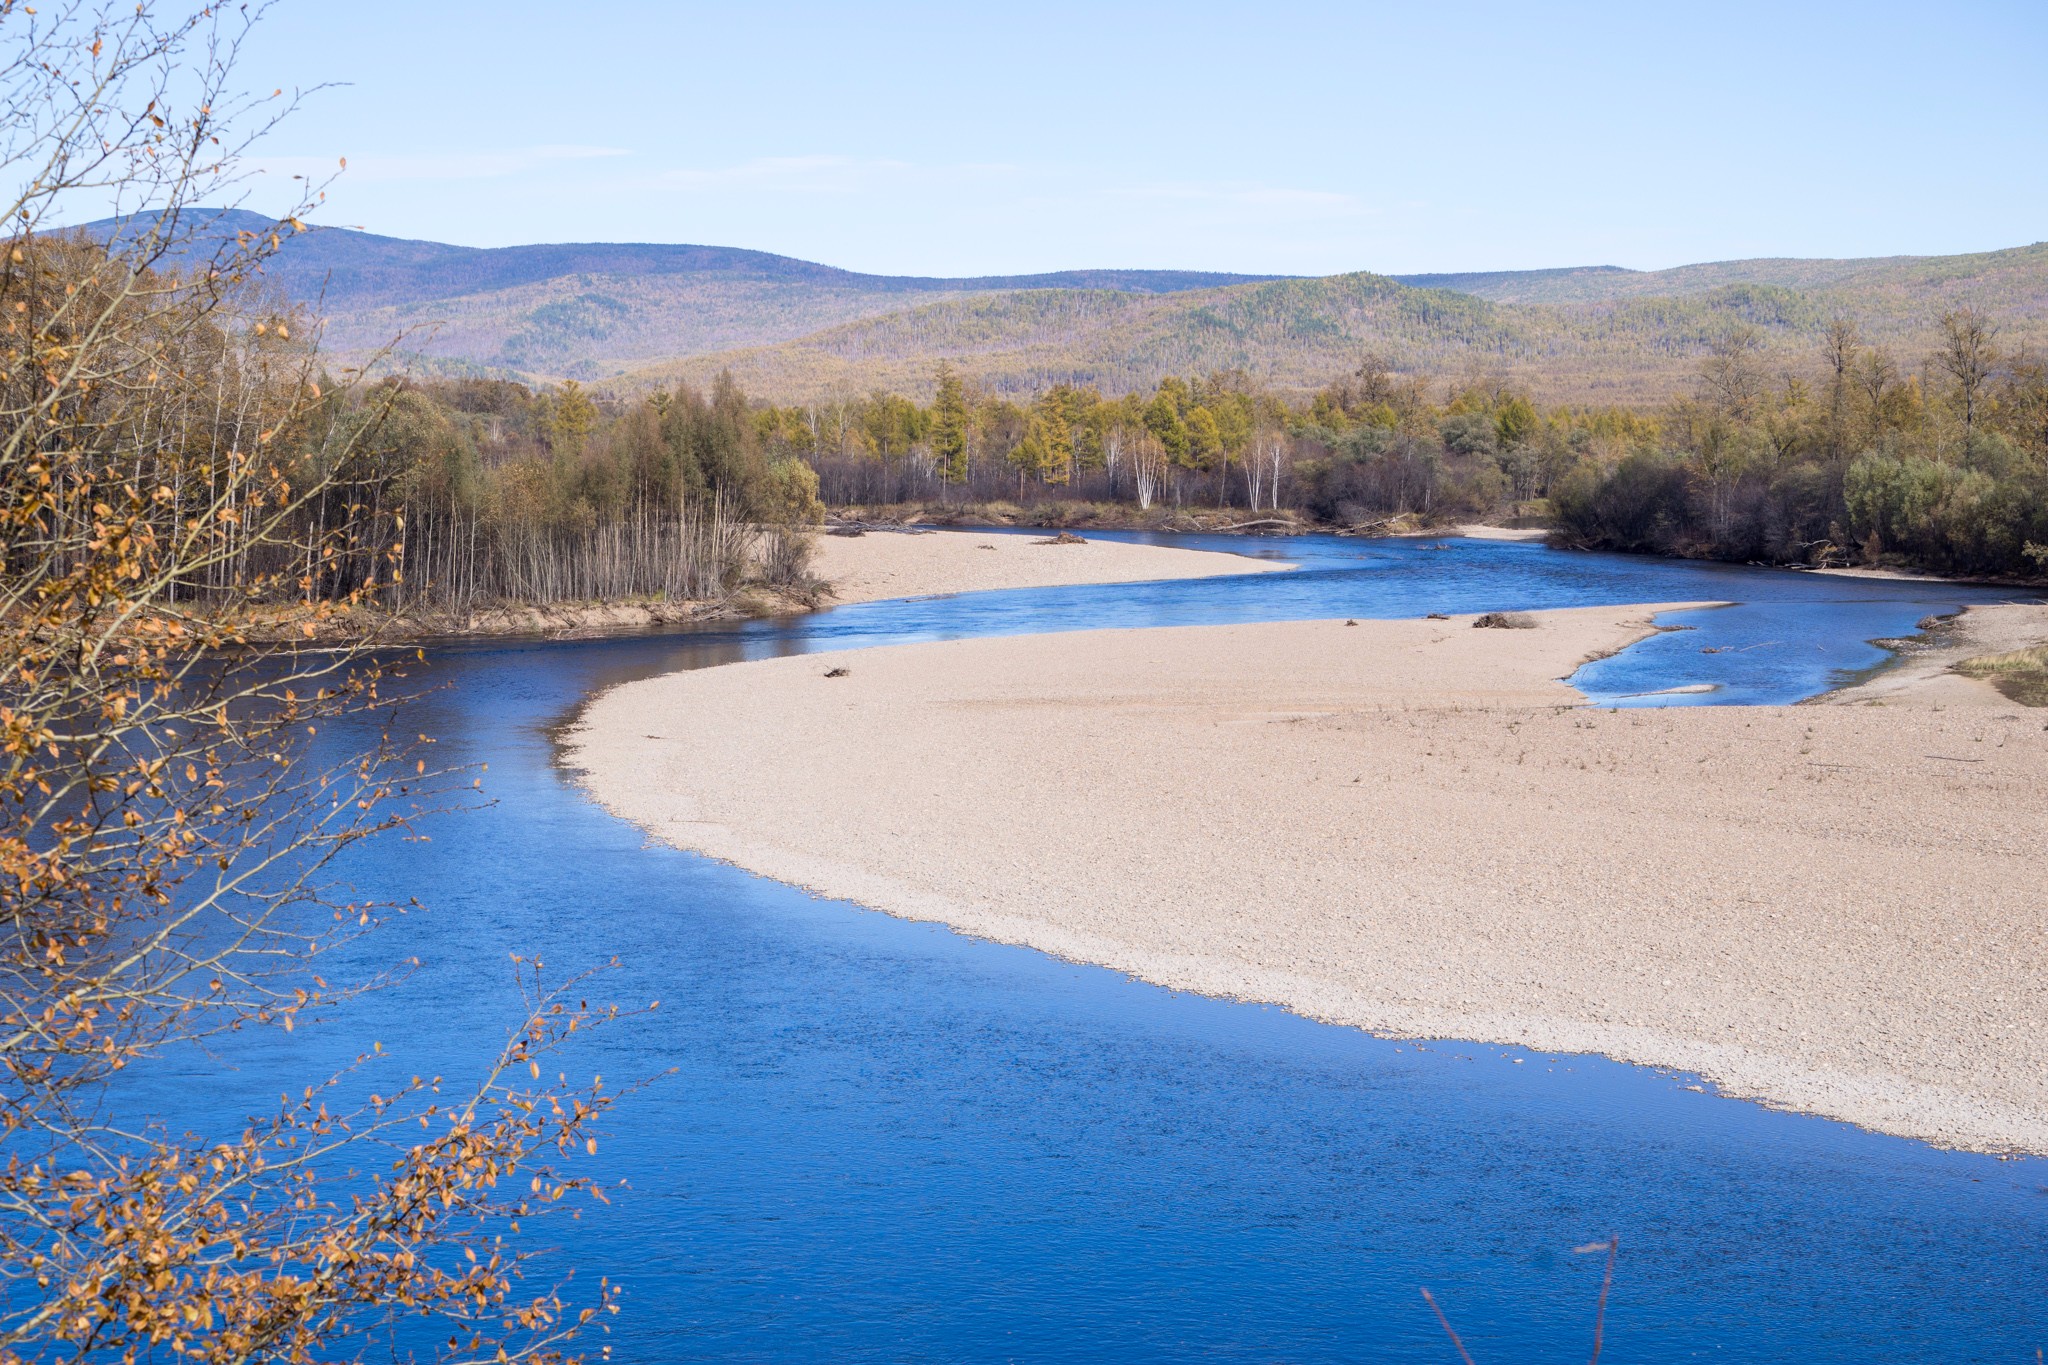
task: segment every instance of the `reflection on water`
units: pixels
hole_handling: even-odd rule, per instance
[[[1262,1008],[1195,998],[830,902],[644,840],[585,800],[551,764],[550,732],[594,689],[663,671],[852,644],[1091,626],[1524,608],[1606,601],[1737,599],[1761,606],[1701,614],[1661,661],[1619,663],[1598,685],[1627,691],[1706,679],[1779,697],[1876,653],[1859,642],[1974,595],[1464,542],[1449,552],[1314,538],[1250,547],[1307,564],[1298,575],[864,605],[809,618],[577,644],[475,643],[439,653],[429,673],[441,684],[410,716],[460,759],[489,762],[489,808],[427,823],[434,842],[366,845],[346,869],[364,892],[417,898],[428,907],[364,947],[384,960],[419,954],[424,971],[347,1021],[295,1034],[236,1038],[235,1071],[201,1059],[159,1105],[167,1118],[257,1108],[281,1086],[381,1039],[400,1070],[459,1074],[509,1016],[507,951],[537,953],[564,970],[619,957],[607,993],[662,1009],[593,1038],[580,1062],[618,1078],[672,1074],[630,1101],[591,1169],[631,1183],[607,1208],[545,1226],[560,1263],[625,1279],[629,1297],[609,1343],[615,1359],[1416,1361],[1452,1358],[1416,1289],[1431,1286],[1479,1361],[1569,1360],[1586,1351],[1600,1264],[1569,1249],[1618,1231],[1623,1245],[1607,1340],[1613,1360],[2025,1360],[2048,1331],[2048,1181],[2037,1166],[1955,1154],[1702,1094],[1679,1079],[1601,1061],[1464,1045],[1395,1044]],[[1700,655],[1700,643],[1796,638],[1817,647]]]

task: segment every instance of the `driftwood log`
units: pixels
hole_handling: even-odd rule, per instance
[[[913,535],[932,534],[932,528],[893,523],[849,522],[828,526],[825,533],[832,536],[855,537],[870,533],[891,533]]]

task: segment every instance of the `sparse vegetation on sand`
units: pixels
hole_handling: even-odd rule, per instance
[[[1956,666],[1957,672],[1989,682],[2008,698],[2023,705],[2034,707],[2048,707],[2048,644],[1969,660]]]

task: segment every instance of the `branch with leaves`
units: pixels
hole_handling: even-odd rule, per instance
[[[431,739],[395,729],[400,672],[376,657],[374,635],[328,649],[322,626],[403,580],[404,544],[376,434],[389,405],[323,373],[310,322],[263,293],[262,265],[303,227],[317,188],[265,232],[219,233],[205,204],[235,191],[239,157],[294,101],[237,92],[234,64],[261,9],[64,5],[47,14],[0,0],[0,152],[10,180],[0,256],[0,1282],[0,1360],[136,1360],[168,1352],[209,1361],[310,1360],[397,1350],[430,1317],[445,1359],[559,1360],[576,1329],[613,1304],[608,1283],[573,1311],[557,1291],[525,1292],[521,1222],[591,1184],[557,1169],[569,1154],[595,1151],[596,1124],[614,1099],[599,1082],[543,1084],[541,1062],[587,1025],[613,1017],[521,962],[522,1022],[465,1088],[417,1078],[344,1102],[392,1062],[380,1050],[222,1136],[172,1134],[125,1108],[136,1077],[197,1043],[247,1028],[293,1029],[384,984],[386,977],[329,984],[320,958],[380,922],[381,908],[336,895],[325,880],[336,856],[449,800],[466,776],[433,763]],[[95,235],[57,229],[83,205],[113,206],[112,227]],[[336,729],[369,737],[339,757],[327,750]]]

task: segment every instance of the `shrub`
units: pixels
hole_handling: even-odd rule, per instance
[[[1552,494],[1552,507],[1560,530],[1582,543],[1632,551],[1668,552],[1676,546],[1689,511],[1686,475],[1682,464],[1661,452],[1643,452],[1627,456],[1607,472],[1589,464],[1574,470]]]

